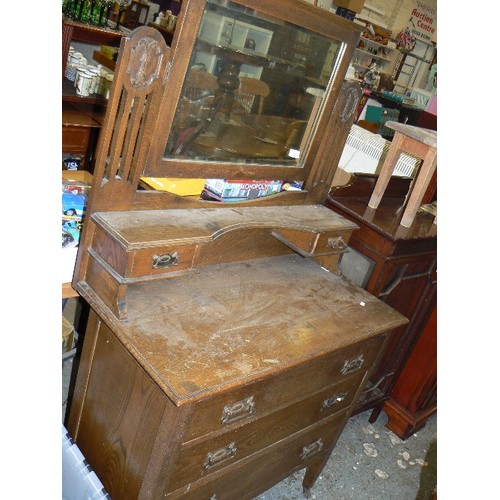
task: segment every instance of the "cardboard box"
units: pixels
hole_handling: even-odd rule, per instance
[[[172,178],[141,177],[141,181],[143,182],[153,189],[161,191],[167,191],[182,196],[200,196],[205,184],[205,179]]]
[[[365,0],[335,0],[331,3],[339,7],[344,8],[348,10],[352,11],[356,13],[360,13],[361,12],[365,2]]]
[[[258,198],[271,195],[282,191],[282,180],[241,180],[219,179],[206,179],[205,186],[203,193],[203,197],[226,202],[237,201],[241,201]]]
[[[62,170],[62,176],[63,180],[70,181],[83,182],[91,184],[92,182],[92,175],[90,172],[83,170]]]

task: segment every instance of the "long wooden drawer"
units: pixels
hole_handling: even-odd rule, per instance
[[[253,383],[239,387],[233,391],[218,394],[197,403],[191,419],[187,424],[185,435],[185,442],[210,433],[222,430],[235,423],[239,425],[250,419],[254,420],[300,401],[304,394],[316,393],[343,381],[349,379],[353,387],[357,386],[377,356],[385,337],[379,336],[316,358],[298,367],[293,367],[275,375],[271,380],[265,377]]]
[[[303,432],[298,433],[241,461],[234,467],[226,468],[222,471],[196,483],[190,483],[181,488],[166,495],[167,498],[232,500],[240,500],[253,498],[257,494],[276,483],[276,478],[286,477],[294,471],[307,467],[315,461],[321,460],[330,453],[343,428],[343,422],[346,417],[345,412],[341,412],[317,425],[308,428]]]
[[[233,430],[203,439],[196,440],[183,446],[173,474],[174,482],[169,486],[169,490],[177,489],[183,485],[197,480],[238,461],[315,423],[347,408],[353,400],[359,385],[359,377],[354,376],[346,379],[335,385],[289,407],[284,408],[259,419],[251,421],[246,425],[232,426]]]

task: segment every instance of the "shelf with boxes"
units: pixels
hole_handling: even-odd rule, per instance
[[[381,65],[385,65],[385,63],[392,63],[391,53],[394,49],[389,48],[387,45],[383,45],[373,41],[361,39],[356,49],[356,53],[355,58],[358,58],[358,60],[363,59],[370,62],[374,60],[378,61],[382,61]],[[370,64],[357,64],[353,63],[353,65],[357,65],[361,67],[369,68]]]
[[[106,27],[100,27],[76,21],[63,16],[62,26],[62,149],[63,169],[68,168],[69,162],[72,168],[84,169],[92,171],[93,155],[106,107],[115,64],[113,54],[118,52],[120,41],[125,33]],[[100,50],[93,51],[92,63],[80,52],[72,46],[77,43],[91,47],[101,45]],[[78,87],[78,81],[81,72],[82,78]]]
[[[379,73],[384,74],[390,74],[395,62],[396,47],[395,43],[391,40],[392,32],[384,28],[363,20],[357,19],[358,23],[366,27],[357,45],[354,56],[351,63],[357,71],[360,78],[364,77],[369,70],[374,70]]]
[[[93,45],[106,45],[119,47],[121,39],[126,33],[112,29],[92,26],[84,23],[80,23],[67,18],[63,17],[62,24],[62,78],[64,79],[67,67],[70,48],[72,42],[80,42]]]

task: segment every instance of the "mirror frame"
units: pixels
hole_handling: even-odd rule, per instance
[[[232,0],[236,4],[253,9],[261,13],[298,26],[340,42],[339,54],[333,69],[333,75],[330,79],[319,115],[309,137],[305,154],[301,154],[298,165],[251,163],[223,162],[215,161],[165,158],[164,153],[178,106],[193,50],[207,0],[184,0],[178,19],[167,66],[167,79],[163,96],[158,112],[153,134],[155,138],[143,176],[155,177],[258,179],[274,179],[306,181],[314,169],[320,145],[324,135],[329,132],[328,122],[338,98],[341,87],[360,35],[362,28],[351,22],[337,15],[301,0],[285,0],[270,2],[266,0]]]

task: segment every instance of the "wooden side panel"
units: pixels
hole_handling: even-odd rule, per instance
[[[112,498],[123,499],[137,499],[162,417],[167,405],[172,405],[158,387],[135,362],[106,326],[101,322],[97,335],[95,347],[95,356],[91,363],[87,389],[84,397],[72,411],[81,412],[80,424],[74,439],[87,460],[98,476]]]
[[[91,256],[89,253],[87,268],[87,283],[98,293],[105,304],[115,314],[117,318],[122,319],[126,318],[127,314],[125,300],[125,296],[127,289],[127,285],[120,284],[116,277],[111,274],[104,264],[94,252]],[[79,285],[77,284],[77,290]]]
[[[74,440],[78,437],[82,408],[88,386],[88,382],[93,361],[95,354],[95,345],[97,340],[100,320],[96,313],[91,308],[85,336],[85,340],[78,367],[78,373],[71,403],[71,409],[68,420],[67,429]]]
[[[437,308],[435,307],[412,353],[394,386],[389,399],[384,405],[383,410],[390,417],[386,426],[402,439],[406,439],[425,425],[426,419],[437,411]]]

